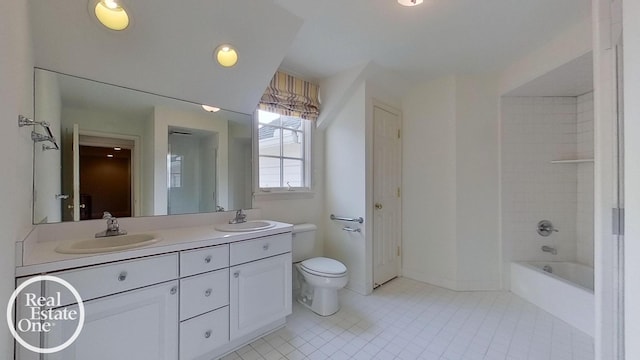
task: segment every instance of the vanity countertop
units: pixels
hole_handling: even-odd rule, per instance
[[[61,254],[54,250],[62,241],[44,241],[33,244],[30,249],[23,254],[23,265],[16,267],[16,277],[28,276],[68,269],[154,255],[165,253],[229,243],[288,232],[292,231],[292,225],[274,221],[268,221],[276,225],[272,228],[261,230],[245,232],[222,232],[215,229],[215,225],[210,225],[146,231],[140,233],[152,234],[160,240],[150,245],[133,249],[93,254]],[[98,237],[95,241],[101,241]],[[73,239],[63,241],[73,241]]]

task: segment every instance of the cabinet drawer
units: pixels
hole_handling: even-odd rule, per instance
[[[58,272],[50,274],[68,281],[78,291],[83,301],[162,282],[178,278],[178,261],[177,254],[168,254],[154,257],[131,260],[74,270]],[[68,305],[76,302],[72,294],[60,285],[52,282],[46,282],[46,296],[52,296],[60,292],[62,305]]]
[[[229,268],[212,272],[198,275],[180,280],[180,320],[185,320],[209,311],[228,305],[229,297]]]
[[[216,246],[180,252],[180,275],[184,277],[219,269],[224,268],[229,266],[229,244],[224,245]]]
[[[183,322],[180,325],[180,359],[183,360],[195,359],[204,355],[214,350],[218,347],[225,344],[229,341],[229,310],[227,306],[223,308],[207,313]]]
[[[231,266],[289,252],[290,252],[292,247],[292,237],[291,233],[288,233],[265,237],[253,240],[242,241],[230,244],[230,260]]]

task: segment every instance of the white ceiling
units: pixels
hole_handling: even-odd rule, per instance
[[[396,0],[357,0],[343,1],[275,0],[275,2],[303,19],[304,23],[288,52],[282,66],[292,72],[303,74],[311,78],[323,78],[369,61],[398,72],[408,78],[426,79],[454,73],[470,73],[498,71],[527,53],[549,41],[558,33],[590,15],[590,0],[425,0],[422,5],[409,8],[398,5]]]
[[[582,95],[593,90],[593,53],[589,52],[515,89],[504,95],[509,96],[569,96],[573,97]]]
[[[277,67],[309,79],[319,80],[369,62],[394,71],[406,79],[422,80],[453,73],[470,73],[498,71],[525,54],[552,39],[554,35],[590,15],[590,0],[428,0],[413,9],[399,6],[395,0],[217,0],[195,1],[147,0],[121,0],[132,12],[133,26],[123,32],[108,31],[93,21],[87,0],[29,0],[35,60],[36,66],[65,73],[246,113],[251,113]],[[218,45],[229,41],[238,48],[240,60],[236,68],[224,69],[212,62],[212,51]]]

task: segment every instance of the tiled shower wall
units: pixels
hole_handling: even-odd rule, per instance
[[[593,251],[592,219],[593,207],[593,164],[551,164],[551,160],[576,159],[593,155],[593,104],[591,95],[587,94],[580,97],[502,97],[501,160],[502,237],[505,287],[509,280],[509,262],[514,261],[577,261],[592,265]],[[537,235],[536,226],[540,220],[550,220],[559,231],[548,237]],[[543,245],[554,246],[559,254],[554,255],[540,251]]]
[[[577,262],[593,267],[594,243],[593,229],[594,223],[593,217],[594,207],[594,164],[590,162],[577,164],[577,229],[576,233],[577,237]],[[579,158],[588,159],[594,159],[594,121],[593,92],[591,92],[577,97],[577,154]]]

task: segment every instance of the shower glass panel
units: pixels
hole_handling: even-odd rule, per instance
[[[169,128],[169,131],[167,165],[168,205],[167,211],[169,215],[216,211],[217,200],[216,183],[217,146],[218,140],[217,133],[202,130]]]

